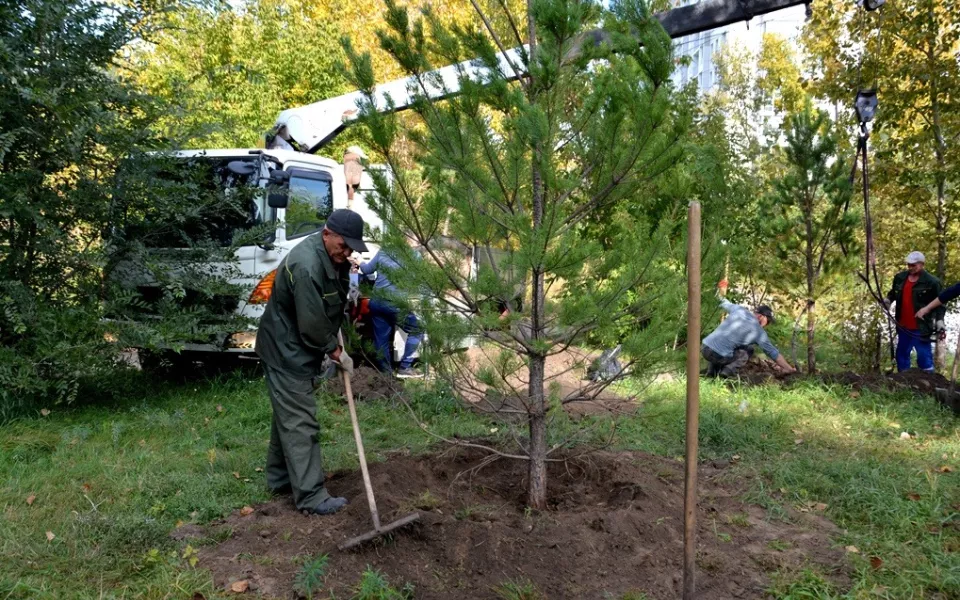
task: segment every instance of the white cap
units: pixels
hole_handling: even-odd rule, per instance
[[[925,263],[925,257],[922,252],[917,251],[913,251],[907,255],[906,260],[907,264],[921,263]]]

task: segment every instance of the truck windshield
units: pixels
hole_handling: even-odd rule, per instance
[[[275,210],[267,206],[265,195],[258,185],[260,166],[258,157],[227,158],[202,156],[186,158],[166,158],[156,165],[148,165],[149,176],[144,171],[125,177],[130,182],[149,178],[151,182],[137,210],[127,210],[125,231],[143,241],[146,246],[156,248],[182,248],[211,244],[223,247],[255,244],[266,235],[261,231],[271,229],[269,223],[275,219]]]
[[[289,188],[290,193],[288,206],[285,215],[285,225],[288,239],[313,233],[322,228],[325,221],[333,209],[333,199],[332,176],[328,173],[321,171],[309,171],[294,169],[291,173]]]

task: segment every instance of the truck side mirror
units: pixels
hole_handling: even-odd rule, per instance
[[[269,208],[287,208],[289,200],[289,185],[290,173],[279,169],[271,172],[270,176],[268,198],[267,198]]]

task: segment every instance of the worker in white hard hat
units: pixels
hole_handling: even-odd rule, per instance
[[[941,306],[919,315],[920,309],[932,303],[942,291],[942,285],[939,280],[925,270],[925,257],[920,251],[912,251],[906,257],[906,269],[895,276],[885,304],[889,307],[892,302],[896,303],[895,316],[898,335],[896,357],[898,372],[911,368],[911,353],[916,348],[918,368],[927,371],[934,371],[932,343],[935,336],[943,336],[945,331],[943,323],[944,310]]]

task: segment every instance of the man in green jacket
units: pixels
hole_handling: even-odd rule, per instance
[[[911,365],[911,352],[916,347],[918,368],[927,371],[934,371],[932,344],[933,337],[943,331],[943,318],[945,310],[941,307],[918,319],[916,313],[939,296],[943,286],[937,278],[925,271],[925,257],[921,252],[915,251],[906,256],[907,269],[896,275],[885,303],[888,309],[892,301],[896,303],[895,316],[898,335],[896,357],[898,371],[908,370]]]
[[[332,497],[325,487],[325,478],[318,439],[315,392],[320,383],[321,364],[326,355],[342,369],[352,373],[352,361],[338,342],[338,333],[343,322],[349,285],[350,254],[368,250],[362,239],[363,221],[359,214],[347,209],[339,209],[330,214],[323,230],[298,244],[279,265],[272,292],[257,333],[256,350],[263,362],[273,413],[266,468],[267,486],[276,493],[292,492],[297,509],[307,514],[332,514],[347,504],[346,498]]]

